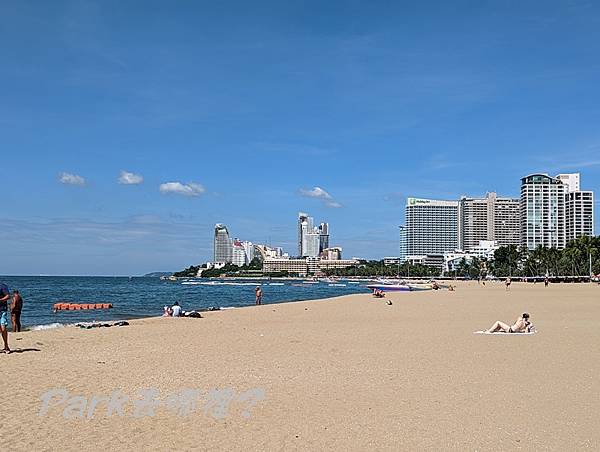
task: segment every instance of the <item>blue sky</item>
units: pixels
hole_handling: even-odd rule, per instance
[[[0,1],[0,163],[3,171],[0,274],[137,274],[157,270],[174,270],[211,259],[213,223],[224,222],[236,237],[295,249],[297,211],[304,211],[331,225],[332,244],[343,246],[345,256],[378,257],[397,254],[398,232],[406,196],[455,199],[461,195],[480,196],[493,189],[502,195],[518,196],[520,177],[532,172],[582,172],[582,189],[600,190],[600,4],[591,1],[407,2],[242,2],[68,1],[38,2]],[[122,170],[130,183],[118,183]]]

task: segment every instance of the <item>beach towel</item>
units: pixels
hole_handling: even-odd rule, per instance
[[[472,334],[476,334],[497,335],[509,336],[528,335],[532,335],[536,333],[537,332],[535,329],[534,331],[517,333],[513,333],[497,332],[492,333],[485,331],[476,331]]]

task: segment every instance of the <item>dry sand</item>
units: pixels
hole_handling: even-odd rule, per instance
[[[446,291],[392,294],[392,307],[363,294],[327,300],[271,305],[208,313],[201,319],[156,318],[134,321],[129,327],[88,330],[68,328],[11,335],[11,347],[37,350],[0,356],[3,396],[0,405],[0,447],[4,450],[180,450],[203,449],[234,450],[600,450],[600,287],[593,285],[514,285],[508,293],[501,284],[463,283],[456,292]],[[106,403],[100,403],[91,419],[64,419],[65,403],[51,407],[45,416],[39,416],[42,394],[53,388],[65,388],[71,396],[109,395],[117,389],[134,398],[139,389],[156,388],[161,399],[179,389],[233,389],[237,395],[254,388],[265,389],[265,398],[250,409],[250,418],[242,416],[249,403],[233,399],[225,418],[216,420],[214,408],[205,413],[203,401],[196,412],[184,417],[159,405],[154,416],[136,417],[131,403],[122,416],[106,417]],[[497,320],[512,321],[526,309],[540,333],[531,336],[503,337],[472,334]]]

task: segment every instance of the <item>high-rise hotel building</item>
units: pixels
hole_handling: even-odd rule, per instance
[[[214,262],[225,263],[231,263],[233,256],[233,243],[229,235],[228,229],[225,225],[221,224],[216,224],[214,231]]]
[[[546,174],[531,174],[521,179],[521,196],[520,201],[521,223],[521,245],[529,249],[534,249],[541,245],[545,247],[563,249],[566,244],[566,201],[567,187],[560,179],[551,177]]]
[[[553,178],[545,174],[533,174],[522,179],[521,188],[521,235],[522,245],[534,250],[539,244],[546,247],[564,248],[568,242],[582,236],[594,236],[594,200],[593,191],[580,191],[580,173],[569,174],[560,174]]]
[[[495,241],[498,246],[520,245],[519,199],[498,197],[496,193],[492,192],[487,194],[485,198],[461,198],[459,208],[459,248],[465,251],[477,248],[481,241]]]
[[[405,225],[400,227],[400,260],[405,261],[409,256],[439,255],[459,249],[466,251],[479,249],[481,241],[492,242],[500,246],[520,245],[519,199],[499,197],[493,191],[483,198],[463,198],[458,201],[446,201],[411,198],[407,198]]]
[[[567,192],[565,196],[566,226],[566,243],[583,235],[594,236],[594,197],[592,191],[584,191],[580,190],[580,173],[571,173],[569,174],[560,174],[555,177],[560,180],[566,185]]]
[[[321,223],[318,227],[314,227],[314,219],[301,211],[298,215],[298,257],[317,257],[325,249],[329,247],[329,223]]]
[[[459,241],[458,236],[458,220],[459,202],[413,198],[408,198],[406,206],[406,216],[402,234],[405,248],[400,252],[405,256],[422,256],[432,254],[440,254],[457,249]]]

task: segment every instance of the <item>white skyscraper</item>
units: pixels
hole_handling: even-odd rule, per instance
[[[592,191],[577,191],[567,193],[566,197],[566,239],[567,243],[581,236],[594,236],[594,197]]]
[[[237,266],[242,266],[246,264],[246,253],[242,242],[237,239],[235,239],[232,244],[232,259],[231,263]]]
[[[317,257],[321,251],[329,247],[329,223],[322,223],[317,227],[315,227],[313,218],[304,213],[300,212],[298,215],[298,257]]]
[[[406,206],[406,222],[402,234],[406,249],[401,252],[407,256],[423,256],[431,254],[437,254],[441,255],[445,252],[457,250],[459,241],[458,234],[458,223],[459,201],[448,201],[412,198],[408,198]]]
[[[567,192],[565,196],[566,228],[566,243],[581,236],[594,236],[594,197],[592,191],[584,191],[580,190],[580,173],[571,173],[569,174],[560,174],[555,177],[561,180],[567,187]]]
[[[319,251],[320,239],[320,233],[316,230],[313,229],[312,231],[307,231],[303,236],[303,257],[315,257],[319,256],[320,250]]]
[[[313,229],[313,218],[308,216],[308,214],[299,211],[298,218],[298,256],[303,256],[305,247],[305,235],[308,231]]]
[[[559,178],[553,178],[546,174],[532,174],[521,179],[521,187],[520,209],[521,215],[521,245],[530,249],[534,249],[541,245],[545,247],[563,249],[566,243],[566,218],[565,203],[567,187]]]

